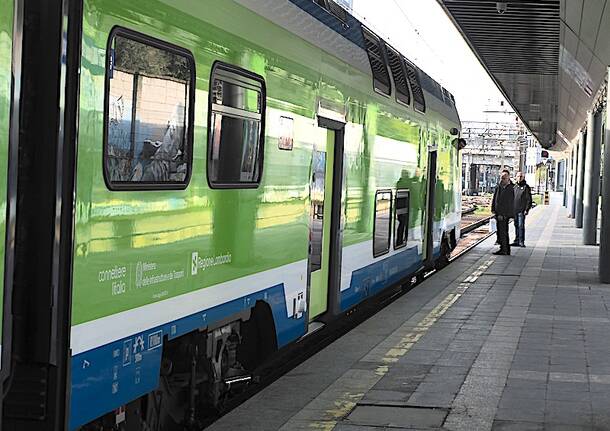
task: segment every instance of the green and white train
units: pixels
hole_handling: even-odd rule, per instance
[[[314,331],[319,325],[340,319],[364,301],[445,261],[459,238],[461,180],[460,123],[453,96],[332,0],[128,0],[0,0],[0,200],[7,210],[0,234],[4,235],[3,420],[4,430],[101,429],[150,430],[195,429],[203,407],[220,405],[233,387],[247,383],[257,368],[274,353]]]

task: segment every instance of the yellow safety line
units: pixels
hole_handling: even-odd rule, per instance
[[[490,258],[482,264],[462,281],[454,291],[450,293],[436,306],[409,332],[397,343],[385,353],[381,360],[382,364],[375,369],[375,373],[379,378],[375,383],[388,373],[391,364],[398,362],[400,358],[407,354],[410,350],[426,333],[449,309],[466,291],[495,262],[495,258]],[[365,392],[360,391],[356,393],[344,391],[333,403],[333,407],[325,411],[324,416],[331,419],[320,420],[309,423],[309,428],[322,431],[332,431],[334,427],[354,409],[359,401],[364,397]],[[545,211],[536,211],[526,219],[528,224],[535,223]]]
[[[462,282],[458,286],[453,292],[449,294],[436,306],[408,333],[395,345],[387,351],[381,360],[384,364],[379,366],[375,369],[375,374],[380,378],[384,376],[388,373],[390,368],[389,364],[395,363],[409,351],[417,341],[421,339],[426,333],[466,291],[493,263],[496,259],[490,258],[480,266]],[[325,411],[325,416],[333,419],[315,421],[309,424],[310,428],[318,430],[331,431],[341,419],[347,416],[364,396],[365,392],[354,393],[344,392],[341,396],[333,402],[334,407]]]

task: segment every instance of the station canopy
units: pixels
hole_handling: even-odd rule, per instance
[[[545,148],[563,151],[568,141],[573,140],[585,122],[587,113],[605,80],[607,67],[610,63],[610,0],[516,0],[501,2],[493,0],[437,0],[452,19],[481,62],[520,117]]]

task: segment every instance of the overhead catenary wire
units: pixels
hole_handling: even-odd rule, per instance
[[[437,60],[438,60],[444,67],[445,63],[442,57],[436,51],[427,41],[420,33],[418,29],[412,22],[398,1],[399,0],[392,0],[401,13],[405,20],[409,25],[413,31],[418,37],[425,45]]]

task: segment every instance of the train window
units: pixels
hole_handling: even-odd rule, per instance
[[[389,252],[390,247],[391,225],[392,201],[392,192],[389,190],[376,191],[375,200],[375,214],[373,236],[373,254],[375,258]]]
[[[403,62],[407,75],[411,89],[413,97],[413,104],[414,108],[421,112],[425,112],[426,108],[425,100],[422,88],[420,82],[419,73],[417,68],[411,63],[403,57]]]
[[[387,50],[390,68],[392,75],[396,92],[396,99],[400,102],[409,105],[410,103],[410,95],[406,76],[402,60],[398,53],[392,48],[388,47]]]
[[[374,89],[379,93],[390,96],[391,92],[390,80],[385,58],[383,52],[385,48],[385,44],[379,39],[379,37],[366,28],[362,26],[362,32],[373,76]]]
[[[262,172],[263,154],[265,99],[265,85],[262,77],[240,68],[217,62],[213,67],[210,83],[209,135],[208,156],[208,181],[212,188],[240,188],[257,187],[260,182]]]
[[[189,181],[192,158],[192,136],[194,84],[194,62],[191,55],[180,48],[122,29],[116,29],[111,33],[107,61],[106,84],[105,121],[104,176],[107,186],[113,190],[138,189],[184,189]]]
[[[398,249],[407,245],[408,235],[409,213],[409,208],[410,194],[409,190],[397,190],[395,198],[395,219],[394,224],[395,228],[394,241],[394,249]]]

